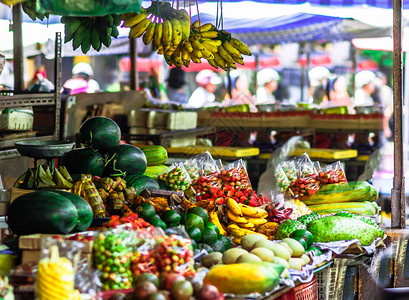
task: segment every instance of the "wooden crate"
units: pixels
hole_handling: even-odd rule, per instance
[[[320,130],[336,129],[341,130],[360,130],[360,115],[350,115],[332,114],[326,115],[316,114],[311,115],[311,125],[313,129]]]

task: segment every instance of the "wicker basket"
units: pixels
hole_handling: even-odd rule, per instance
[[[314,277],[310,282],[299,285],[289,291],[278,298],[275,299],[277,300],[314,300],[318,299],[318,282],[316,277]]]
[[[318,300],[342,300],[343,294],[343,290],[347,267],[349,259],[340,259],[336,258],[331,266],[320,271],[316,273],[318,284]]]

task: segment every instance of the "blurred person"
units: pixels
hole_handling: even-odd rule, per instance
[[[186,82],[185,81],[185,72],[180,68],[171,68],[169,74],[167,81],[167,86],[166,91],[169,101],[177,102],[182,104],[186,104],[188,102],[188,98],[186,94],[183,90],[183,88]]]
[[[272,69],[263,69],[257,73],[257,85],[259,86],[256,93],[256,104],[273,104],[277,101],[273,93],[277,90],[278,83],[280,76],[276,70]]]
[[[14,76],[12,66],[10,62],[8,61],[6,61],[4,65],[3,70],[0,75],[0,90],[13,90],[14,86]]]
[[[54,88],[54,84],[50,81],[47,78],[45,67],[44,65],[43,65],[38,68],[37,69],[33,77],[27,84],[28,89],[33,92],[49,92],[53,90]]]
[[[347,106],[351,105],[351,98],[347,90],[347,82],[344,76],[339,76],[334,79],[332,84],[332,88],[329,93],[329,105],[334,106]]]
[[[233,88],[231,92],[231,96],[227,93],[224,100],[222,104],[225,106],[229,106],[247,104],[250,106],[250,111],[256,111],[255,102],[255,98],[251,93],[249,89],[249,82],[246,74],[236,71],[232,71],[230,75],[232,80],[232,84]]]
[[[327,92],[328,78],[331,73],[327,68],[320,66],[314,67],[308,72],[309,83],[310,89],[309,88],[310,99],[309,103],[321,104],[324,100],[324,102],[328,100]]]
[[[197,108],[208,106],[216,103],[215,102],[216,98],[214,93],[218,84],[222,83],[221,78],[214,72],[210,70],[206,69],[201,71],[196,75],[195,79],[198,85],[196,89],[192,94],[188,101],[188,105]]]
[[[375,103],[377,103],[382,106],[384,118],[383,119],[383,132],[386,138],[389,139],[392,137],[392,132],[391,128],[393,128],[393,92],[392,88],[387,85],[387,78],[385,74],[381,72],[376,73],[377,78],[374,80],[375,86],[375,90],[372,95]]]
[[[72,78],[66,81],[63,86],[66,93],[68,89],[70,95],[81,93],[93,93],[99,91],[100,89],[99,83],[92,78],[94,74],[92,67],[88,63],[80,62],[75,65],[72,70],[72,74],[73,74]]]
[[[374,106],[374,100],[372,94],[375,90],[375,82],[376,76],[374,72],[366,70],[357,73],[355,77],[355,81],[356,89],[354,96],[354,106]]]

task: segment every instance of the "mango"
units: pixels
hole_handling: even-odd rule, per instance
[[[280,245],[284,247],[289,251],[291,257],[292,255],[293,257],[293,251],[291,247],[286,243],[285,242],[281,242],[277,244]]]
[[[288,260],[291,256],[290,252],[289,252],[285,246],[277,244],[274,244],[272,248],[272,250],[276,256],[280,257],[288,261]]]
[[[275,256],[273,252],[272,251],[265,248],[255,248],[251,250],[250,253],[256,255],[263,261],[269,262],[273,262]]]
[[[305,250],[302,244],[296,240],[291,238],[286,238],[281,241],[286,244],[291,248],[293,253],[292,254],[293,257],[301,257],[305,252]]]
[[[259,234],[249,234],[242,237],[241,242],[241,246],[248,251],[252,250],[254,248],[254,244],[259,241],[262,240],[267,240],[266,238]]]
[[[249,252],[245,250],[240,248],[231,248],[223,253],[222,260],[224,264],[232,264],[236,263],[238,258],[242,255],[247,253]]]
[[[255,292],[263,294],[271,290],[277,286],[279,282],[280,275],[284,269],[284,266],[280,266],[272,263],[263,262],[261,263],[248,263],[224,265],[214,268],[209,271],[204,279],[204,284],[211,284],[217,287],[219,291],[223,293],[244,294]]]
[[[301,270],[302,268],[301,262],[298,259],[294,258],[290,258],[288,262],[289,266],[290,269]]]
[[[201,264],[207,268],[209,268],[213,266],[214,265],[219,264],[222,262],[222,258],[223,254],[219,252],[213,252],[204,256],[203,257],[201,261]]]
[[[311,260],[309,256],[304,254],[301,256],[301,260],[302,258],[305,262],[305,264],[309,264],[309,263]]]
[[[284,266],[284,267],[288,269],[289,268],[289,264],[288,261],[280,257],[274,257],[273,263],[279,264]]]
[[[242,255],[237,259],[237,263],[246,263],[255,262],[259,262],[263,261],[259,257],[255,255],[250,253],[247,253]]]

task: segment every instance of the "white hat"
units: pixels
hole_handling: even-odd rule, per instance
[[[197,74],[195,79],[197,83],[202,85],[206,85],[210,83],[216,85],[222,83],[222,79],[214,72],[210,70],[206,69],[201,71]]]
[[[75,75],[81,73],[85,74],[89,76],[93,76],[94,75],[92,67],[87,63],[83,62],[80,62],[75,65],[72,70],[72,74]]]
[[[310,86],[319,86],[322,80],[330,75],[330,71],[327,68],[320,66],[312,68],[308,73],[308,75],[310,82]]]
[[[280,74],[279,76],[278,72],[273,69],[263,69],[257,73],[257,81],[258,85],[264,85],[269,82],[274,80],[277,81],[280,79]]]
[[[375,73],[371,71],[368,70],[364,70],[357,73],[355,77],[355,83],[358,88],[368,84],[375,81],[376,77]]]

